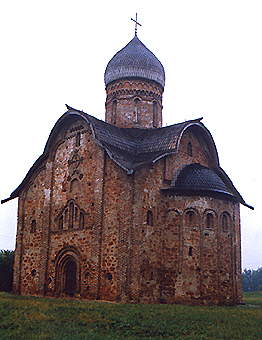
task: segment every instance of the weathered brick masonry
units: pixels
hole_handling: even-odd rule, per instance
[[[67,112],[59,119],[51,132],[43,154],[32,167],[21,184],[11,195],[9,199],[19,196],[18,221],[14,270],[14,292],[27,295],[70,296],[125,302],[163,303],[231,304],[241,302],[240,212],[239,203],[247,205],[219,164],[216,148],[210,133],[200,120],[189,121],[162,128],[162,96],[164,88],[164,69],[160,62],[136,37],[110,60],[105,73],[106,95],[106,123],[68,106]]]

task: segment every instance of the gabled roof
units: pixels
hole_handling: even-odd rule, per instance
[[[130,175],[140,167],[153,163],[166,156],[177,152],[183,133],[189,128],[198,129],[206,140],[209,147],[211,156],[215,166],[223,171],[219,166],[218,156],[214,142],[210,133],[201,122],[202,118],[188,121],[161,128],[144,129],[132,128],[120,128],[105,122],[83,112],[67,106],[68,110],[57,122],[51,132],[42,155],[37,160],[31,168],[22,182],[14,192],[10,196],[8,199],[2,201],[2,203],[19,196],[21,191],[29,181],[34,172],[48,157],[54,140],[64,124],[71,120],[78,119],[82,119],[90,125],[95,142],[103,148],[111,159]]]
[[[97,119],[89,115],[87,118],[91,124],[92,128],[94,132],[94,136],[98,144],[102,146],[107,152],[111,159],[115,161],[119,166],[126,170],[128,174],[132,173],[138,168],[146,164],[154,163],[159,159],[169,154],[176,152],[182,132],[191,125],[197,125],[203,129],[206,129],[199,119],[188,121],[181,123],[161,128],[144,129],[134,128],[120,128]],[[214,152],[217,158],[217,155],[214,146]]]

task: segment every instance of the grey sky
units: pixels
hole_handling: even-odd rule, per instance
[[[107,63],[113,54],[129,42],[134,35],[134,25],[130,20],[137,10],[142,27],[138,27],[138,36],[163,64],[166,72],[166,85],[163,100],[164,125],[204,116],[203,122],[213,135],[218,151],[221,165],[248,203],[255,206],[255,212],[241,206],[243,267],[262,267],[262,227],[261,193],[262,183],[260,174],[261,164],[260,118],[262,111],[262,50],[261,43],[262,21],[262,2],[258,0],[215,0],[131,1],[81,1],[49,0],[43,1],[27,0],[21,1],[11,0],[0,3],[1,51],[1,132],[0,136],[1,154],[1,175],[0,198],[6,198],[18,186],[33,163],[42,153],[50,131],[58,118],[65,112],[64,103],[103,119],[105,97],[103,74]],[[0,249],[13,249],[16,229],[16,200],[0,206]]]

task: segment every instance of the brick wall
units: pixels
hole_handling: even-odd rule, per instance
[[[152,81],[139,80],[134,79],[132,80],[124,80],[116,81],[108,85],[106,89],[107,93],[106,106],[106,122],[121,127],[145,128],[162,127],[162,96],[163,90],[160,85]]]
[[[164,194],[160,189],[168,186],[170,182],[186,164],[197,163],[212,167],[214,158],[204,141],[192,129],[185,132],[181,140],[177,153],[159,161],[152,165],[145,166],[132,175],[127,175],[125,171],[115,164],[94,141],[89,126],[80,119],[64,126],[54,140],[49,157],[32,177],[19,199],[17,242],[15,257],[14,290],[23,294],[61,296],[65,294],[65,271],[75,263],[75,278],[74,295],[94,299],[114,300],[124,302],[158,303],[163,302],[171,303],[178,302],[211,304],[234,303],[241,301],[240,269],[240,229],[239,204],[219,199],[206,197],[183,197]],[[190,142],[193,150],[187,149]],[[107,117],[110,121],[110,111]]]

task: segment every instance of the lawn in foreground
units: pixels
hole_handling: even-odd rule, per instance
[[[232,340],[239,339],[262,339],[262,293],[250,293],[245,296],[246,305],[233,307],[218,307],[171,305],[149,305],[119,304],[100,302],[91,302],[63,299],[29,297],[17,296],[1,292],[0,297],[0,339],[38,340],[47,339],[63,340],[80,339],[127,340],[142,339],[146,340],[175,339],[228,339]]]

